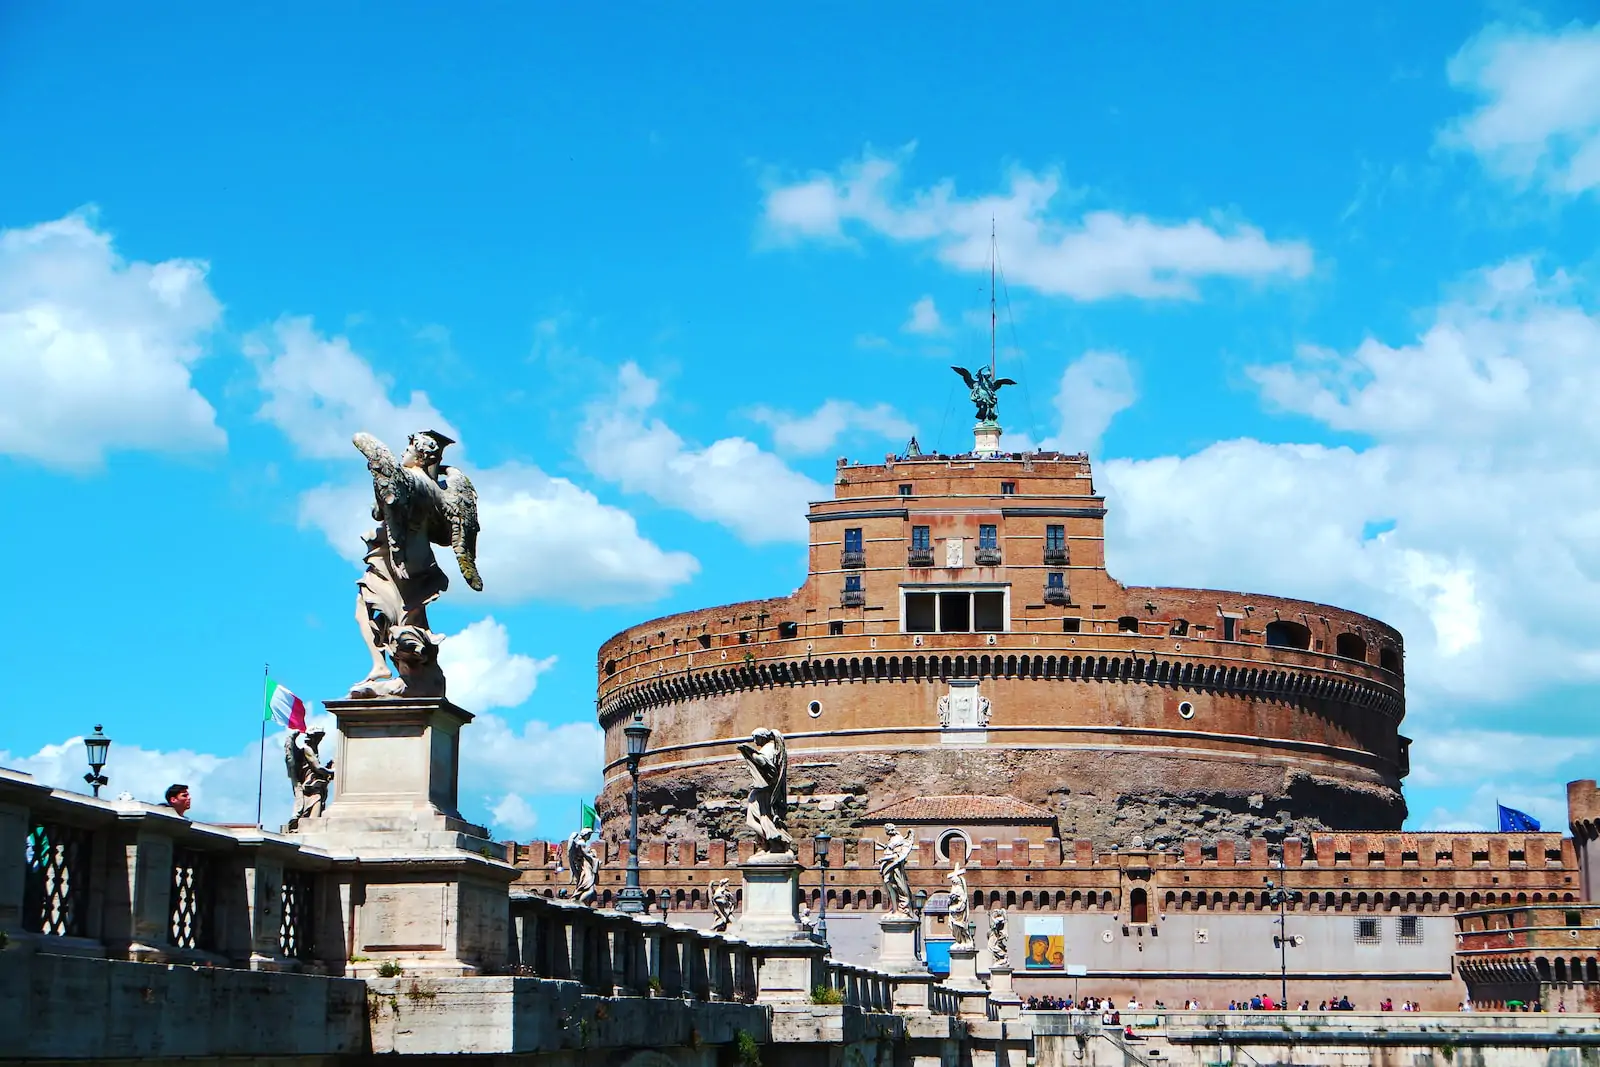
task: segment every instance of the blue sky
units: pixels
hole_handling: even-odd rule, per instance
[[[789,16],[730,9],[573,11],[482,4],[448,20],[428,5],[344,5],[324,13],[258,5],[8,6],[0,22],[0,475],[13,502],[0,541],[14,565],[2,753],[6,763],[75,787],[84,731],[101,721],[114,739],[111,786],[151,798],[173,777],[195,783],[198,816],[252,821],[262,665],[309,700],[337,696],[364,672],[351,588],[364,491],[350,432],[450,428],[484,498],[484,595],[456,585],[437,608],[456,698],[481,716],[469,732],[463,803],[505,836],[560,835],[597,779],[593,654],[616,629],[670,611],[789,591],[803,579],[804,502],[825,490],[835,455],[874,459],[916,433],[925,447],[960,448],[965,419],[948,365],[986,352],[988,227],[994,218],[1005,272],[1000,358],[1024,388],[1005,394],[1007,441],[1090,449],[1111,510],[1109,563],[1124,582],[1227,586],[1324,600],[1384,617],[1408,634],[1411,826],[1482,826],[1498,797],[1562,825],[1562,784],[1600,763],[1591,710],[1600,681],[1600,430],[1590,402],[1600,384],[1600,27],[1580,4],[1258,5],[1102,14],[1038,4],[984,19],[969,5],[820,6]],[[268,818],[287,804],[278,757],[268,752]]]

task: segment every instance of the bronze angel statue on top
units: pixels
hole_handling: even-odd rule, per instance
[[[959,366],[951,367],[962,379],[969,388],[969,397],[976,407],[977,417],[980,422],[994,422],[997,417],[997,393],[1002,386],[1019,384],[1010,378],[995,378],[994,373],[990,368],[982,367],[974,374]]]
[[[437,647],[443,638],[430,631],[425,608],[448,588],[448,577],[435,558],[432,545],[451,546],[466,584],[475,591],[483,589],[475,559],[479,526],[475,491],[465,472],[441,463],[443,450],[455,441],[436,430],[413,433],[398,460],[379,440],[367,433],[356,433],[353,444],[366,457],[375,490],[372,515],[379,525],[365,536],[367,570],[358,581],[357,615],[372,658],[372,671],[350,691],[352,699],[397,696],[444,696],[446,682],[437,662]]]

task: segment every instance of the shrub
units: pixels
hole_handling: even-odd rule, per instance
[[[811,1000],[814,1005],[841,1005],[845,1003],[845,996],[842,990],[828,986],[818,985],[812,991]]]
[[[377,973],[378,977],[391,978],[402,976],[403,971],[399,963],[395,960],[389,959],[380,963],[377,969]]]

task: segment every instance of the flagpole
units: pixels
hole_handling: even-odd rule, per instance
[[[257,826],[260,830],[262,826],[262,816],[264,780],[265,724],[266,720],[265,705],[267,687],[270,681],[270,664],[266,663],[264,667],[263,682],[263,701],[260,731],[260,746],[258,754],[258,785]]]

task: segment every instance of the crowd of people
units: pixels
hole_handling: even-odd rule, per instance
[[[1194,998],[1188,998],[1177,1008],[1171,1009],[1160,999],[1149,1005],[1142,1005],[1136,997],[1130,997],[1120,1011],[1112,998],[1088,995],[1077,998],[1035,995],[1027,998],[1025,1006],[1028,1011],[1075,1011],[1101,1015],[1103,1024],[1121,1025],[1121,1012],[1182,1010],[1193,1011],[1208,1011],[1213,1009]],[[1263,993],[1249,997],[1230,1000],[1224,1010],[1232,1012],[1297,1010],[1305,1013],[1313,1010],[1309,1000],[1303,1000],[1297,1005],[1286,1003]],[[1320,1001],[1315,1010],[1320,1012],[1360,1010],[1345,994],[1339,994]],[[1393,999],[1385,997],[1378,1005],[1379,1012],[1419,1012],[1423,1010],[1417,1002],[1403,1000],[1397,1008]],[[1539,1012],[1545,1010],[1540,1004],[1516,1002],[1504,1010]],[[1457,1010],[1463,1012],[1473,1012],[1474,1006],[1470,1001],[1462,1001]],[[1556,1010],[1563,1013],[1567,1010],[1564,999]]]

